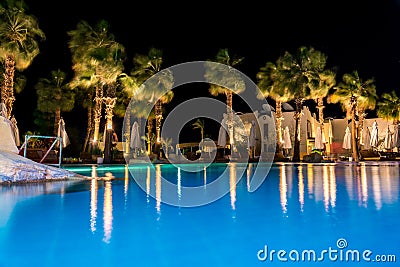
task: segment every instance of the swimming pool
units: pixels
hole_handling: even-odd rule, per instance
[[[293,264],[304,266],[363,266],[367,265],[395,266],[400,256],[400,243],[399,164],[395,162],[300,164],[284,163],[272,165],[267,178],[255,192],[250,193],[248,189],[252,171],[256,164],[249,164],[242,176],[237,178],[237,164],[212,164],[202,172],[178,174],[177,169],[169,164],[155,166],[156,170],[173,183],[191,186],[203,186],[205,193],[210,182],[225,169],[229,167],[229,192],[221,198],[209,204],[191,208],[179,207],[163,203],[163,189],[156,173],[149,172],[145,165],[141,166],[145,185],[155,192],[155,198],[140,188],[131,175],[127,166],[65,167],[80,174],[103,177],[111,173],[116,179],[60,182],[0,187],[0,266],[223,266],[285,266]]]

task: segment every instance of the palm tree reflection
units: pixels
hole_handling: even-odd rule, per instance
[[[112,182],[109,180],[104,182],[105,183],[104,192],[103,215],[103,220],[104,236],[103,241],[107,243],[109,243],[111,238],[112,227],[113,219],[113,215],[112,194]]]

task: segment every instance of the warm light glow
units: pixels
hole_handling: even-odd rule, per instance
[[[334,166],[328,166],[330,175],[329,177],[330,185],[330,202],[332,207],[335,207],[336,205],[336,178]]]
[[[146,182],[146,193],[147,203],[149,203],[150,199],[149,200],[150,190],[151,175],[150,168],[148,165],[147,169]]]
[[[382,207],[382,201],[381,188],[379,171],[379,167],[377,166],[373,166],[371,167],[372,185],[373,197],[375,204],[377,210],[380,210]]]
[[[231,206],[233,210],[235,210],[236,194],[236,166],[233,164],[231,164],[230,167],[229,172],[230,170],[229,176],[230,190]]]
[[[181,169],[182,168],[178,167],[177,180],[177,189],[178,199],[181,200]]]
[[[299,198],[300,208],[301,212],[303,212],[304,204],[304,180],[303,171],[303,167],[304,166],[300,165],[298,167],[298,182]]]
[[[129,174],[128,165],[125,165],[125,169],[124,184],[124,204],[126,208],[128,194],[129,178]]]
[[[329,190],[329,179],[328,175],[327,166],[323,166],[323,196],[324,206],[326,211],[329,211],[329,199],[330,195]]]
[[[161,212],[161,167],[160,165],[156,165],[156,209],[159,215]]]
[[[368,201],[368,184],[366,172],[366,168],[365,164],[362,164],[361,167],[361,200],[362,206],[367,207]]]
[[[103,241],[107,243],[109,243],[111,238],[112,227],[113,217],[112,194],[112,185],[111,181],[105,181],[104,194],[103,218],[104,236]]]
[[[280,200],[281,206],[283,213],[287,213],[287,189],[286,172],[285,167],[286,166],[282,165],[280,167],[280,182],[279,186],[280,196]]]
[[[313,169],[311,164],[308,164],[307,167],[307,176],[308,180],[307,184],[308,188],[308,195],[313,195],[314,191],[314,184],[313,173]]]
[[[97,179],[92,179],[91,182],[91,186],[90,190],[91,194],[90,201],[90,228],[93,233],[96,231],[96,227],[97,211],[97,201],[98,187],[98,183]]]

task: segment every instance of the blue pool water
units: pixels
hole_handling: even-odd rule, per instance
[[[116,179],[108,181],[98,180],[58,182],[0,187],[0,266],[164,266],[286,266],[290,265],[315,266],[395,266],[400,259],[400,243],[399,164],[395,162],[375,162],[371,163],[303,164],[273,164],[266,179],[255,192],[249,193],[249,184],[253,168],[258,166],[250,164],[241,177],[235,177],[238,164],[212,164],[203,172],[178,174],[177,169],[169,165],[158,165],[156,171],[172,183],[188,186],[202,186],[207,194],[207,187],[225,168],[229,168],[229,192],[217,201],[198,207],[179,207],[163,203],[164,191],[156,173],[150,172],[146,166],[138,167],[148,191],[141,189],[132,177],[127,166],[64,167],[80,174],[102,177],[112,174]],[[150,195],[154,191],[156,198]]]

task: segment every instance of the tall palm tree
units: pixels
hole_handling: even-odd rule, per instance
[[[394,90],[390,91],[392,92],[387,93],[383,93],[381,97],[381,101],[379,101],[377,105],[378,105],[377,113],[378,117],[389,120],[393,120],[393,124],[397,125],[400,121],[400,98],[399,98]]]
[[[261,94],[256,96],[260,99],[269,97],[275,101],[275,121],[277,136],[277,149],[280,150],[283,138],[282,137],[282,122],[283,118],[282,109],[282,103],[287,102],[290,98],[284,80],[285,77],[283,72],[279,71],[283,69],[271,62],[267,62],[265,66],[261,67],[259,71],[256,76],[257,80],[257,85]],[[280,63],[278,60],[276,64]]]
[[[240,94],[246,89],[245,84],[238,72],[233,71],[233,67],[235,67],[241,63],[245,57],[231,56],[227,48],[223,48],[218,50],[216,57],[212,61],[225,65],[220,66],[215,64],[207,64],[205,70],[205,79],[210,82],[209,92],[212,96],[217,96],[223,93],[226,97],[227,114],[228,116],[227,121],[227,125],[229,133],[231,148],[232,151],[234,151],[235,141],[234,143],[233,124],[233,94]],[[218,81],[220,84],[213,83],[213,81]],[[226,86],[220,86],[221,83]],[[228,71],[229,73],[225,73]]]
[[[4,5],[0,5],[0,59],[2,60],[5,67],[4,78],[1,88],[1,102],[5,104],[7,108],[8,117],[11,118],[12,115],[13,103],[15,99],[14,92],[14,78],[15,70],[23,71],[30,66],[34,59],[39,53],[39,42],[45,39],[45,34],[39,27],[38,21],[33,15],[29,15],[24,12],[28,8],[22,0],[17,1],[10,0],[5,2]]]
[[[357,139],[359,135],[356,124],[357,117],[362,120],[365,116],[365,110],[375,108],[376,100],[377,99],[376,90],[374,83],[374,79],[370,79],[363,81],[356,70],[351,73],[343,74],[342,80],[337,87],[334,87],[335,91],[328,97],[328,102],[333,103],[340,103],[342,107],[346,112],[346,116],[348,120],[351,120],[352,140],[352,156],[355,161],[359,161],[358,143]],[[359,123],[359,129],[362,129],[362,123]]]
[[[335,79],[336,74],[334,71],[330,70],[324,70],[319,74],[320,78],[320,82],[319,86],[315,87],[312,87],[310,92],[311,96],[311,99],[314,99],[317,103],[318,115],[318,119],[321,129],[323,129],[324,123],[324,111],[323,113],[324,105],[324,100],[328,95],[329,91],[335,86],[336,82],[336,77]]]
[[[198,118],[192,125],[193,127],[193,129],[200,129],[201,136],[201,140],[204,140],[204,132],[205,124],[204,119],[202,119]]]
[[[59,122],[61,118],[61,112],[67,112],[73,109],[75,100],[74,93],[70,88],[66,82],[66,73],[60,70],[51,71],[51,79],[44,78],[40,78],[38,82],[35,86],[36,91],[38,96],[37,105],[39,111],[54,114],[54,134],[57,135]]]
[[[174,95],[172,91],[170,90],[173,86],[174,81],[172,73],[170,71],[166,70],[160,73],[163,60],[162,50],[155,48],[150,48],[147,55],[140,54],[136,54],[133,59],[133,68],[130,75],[135,79],[138,85],[144,85],[141,90],[137,91],[136,98],[139,100],[144,100],[152,104],[154,103],[154,111],[156,123],[156,139],[159,145],[161,141],[161,126],[163,110],[163,105],[172,101]],[[149,79],[154,75],[158,74],[157,79]],[[148,124],[151,125],[150,118],[148,118]],[[148,133],[149,137],[152,133]],[[151,153],[150,149],[147,153]]]
[[[302,46],[298,48],[295,54],[293,55],[287,52],[277,60],[281,69],[283,78],[282,80],[283,88],[287,88],[287,93],[290,97],[290,99],[294,100],[296,105],[294,116],[295,122],[295,135],[292,161],[296,162],[300,161],[300,120],[302,112],[303,102],[312,97],[311,92],[318,89],[322,82],[321,79],[321,75],[325,70],[327,57],[321,52],[311,47]]]
[[[124,47],[115,40],[114,36],[109,30],[110,28],[108,22],[104,20],[101,20],[93,27],[85,21],[80,21],[77,25],[77,29],[67,32],[71,39],[68,44],[72,54],[73,69],[75,73],[74,80],[70,85],[91,90],[95,87],[94,100],[95,104],[94,109],[94,124],[93,141],[98,142],[103,101],[106,103],[106,108],[107,128],[112,124],[112,111],[116,100],[114,95],[117,78],[122,74],[124,57]],[[104,90],[105,86],[108,90],[108,95],[104,96]]]

